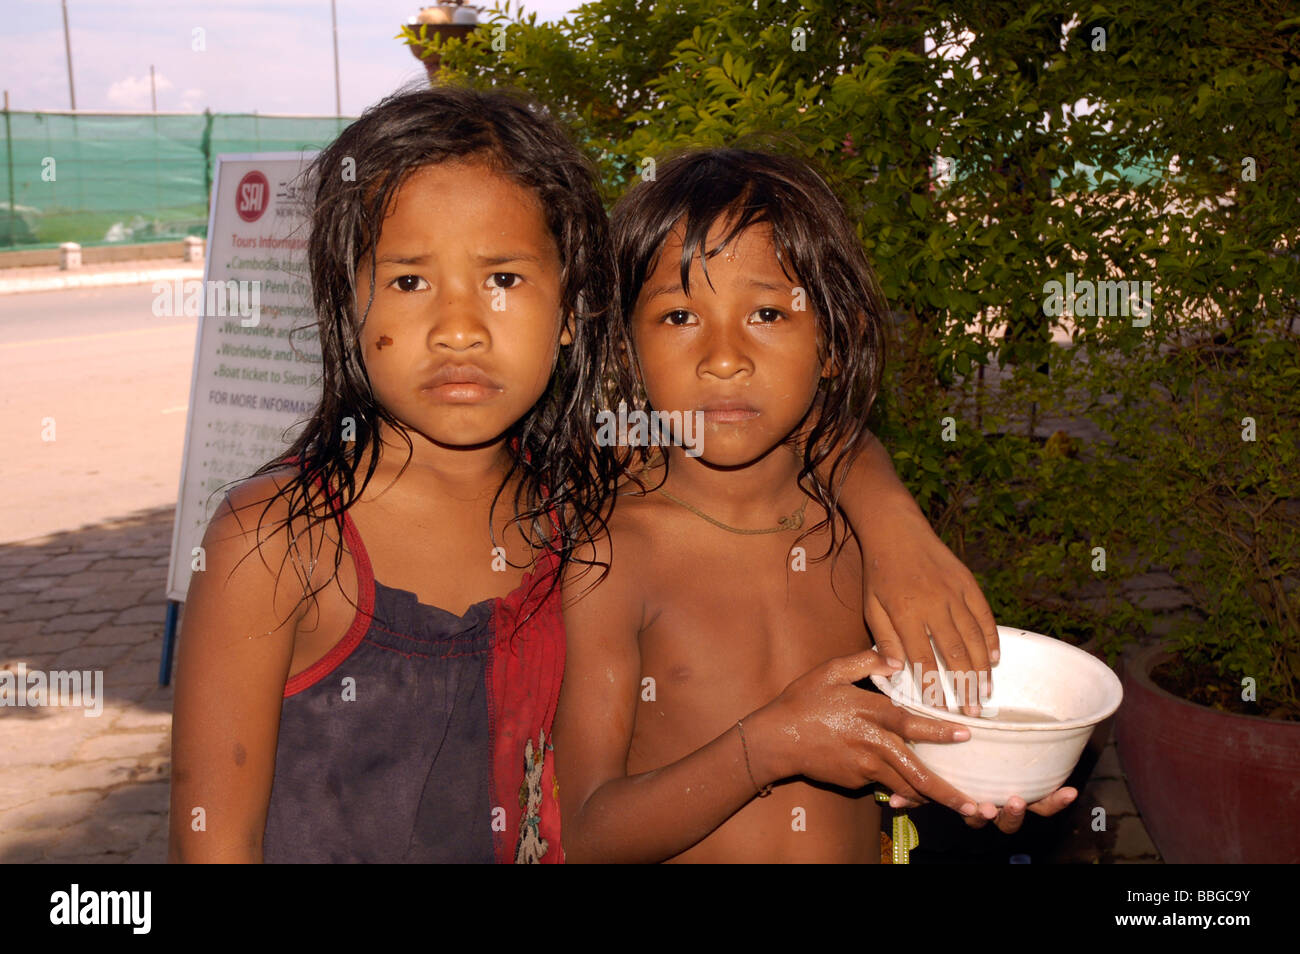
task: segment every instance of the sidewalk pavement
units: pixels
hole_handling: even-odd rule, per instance
[[[166,604],[165,583],[174,510],[170,507],[141,512],[96,526],[0,546],[0,669],[103,670],[103,713],[96,718],[74,708],[0,708],[0,862],[161,863],[166,853],[172,690],[157,687]],[[1160,860],[1131,799],[1111,741],[1066,821],[1071,833],[1055,856],[1035,858],[1034,863],[1152,863]],[[1154,573],[1142,584],[1172,609],[1179,603],[1172,579]],[[1092,831],[1093,809],[1099,805],[1106,809],[1107,831]]]
[[[157,281],[201,279],[203,275],[203,263],[187,263],[177,257],[163,259],[141,260],[84,265],[75,269],[63,271],[57,265],[0,269],[0,295],[53,290],[151,283]]]
[[[93,527],[0,546],[0,668],[14,670],[23,662],[29,670],[103,670],[102,714],[95,716],[80,708],[0,708],[0,862],[162,862],[165,858],[172,692],[157,686],[166,600],[164,591],[174,508],[169,507],[145,512]]]

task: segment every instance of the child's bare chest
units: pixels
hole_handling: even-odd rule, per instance
[[[830,658],[859,651],[871,645],[861,612],[861,557],[855,541],[850,541],[837,561],[812,562],[827,546],[823,536],[801,542],[802,551],[794,549],[795,533],[733,541],[714,533],[691,535],[695,546],[655,547],[645,556],[646,624],[641,634],[642,690],[635,748],[693,750],[751,711],[767,703],[796,678]]]

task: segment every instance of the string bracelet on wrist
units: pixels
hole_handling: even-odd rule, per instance
[[[738,720],[737,725],[742,743],[747,771],[752,783],[757,791],[757,797],[765,797],[770,795],[773,787],[771,783],[761,787],[758,784],[753,774],[748,749],[747,742],[744,735],[742,721]]]

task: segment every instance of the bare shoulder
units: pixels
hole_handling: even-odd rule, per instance
[[[657,537],[650,531],[653,521],[644,498],[637,494],[636,484],[632,484],[630,494],[622,488],[602,529],[593,539],[578,548],[564,578],[566,605],[585,603],[589,612],[601,611],[612,612],[642,605],[649,576],[647,569],[654,561],[653,548]]]
[[[630,480],[620,486],[614,509],[617,532],[625,547],[636,548],[638,552],[648,555],[662,549],[665,536],[664,529],[673,525],[673,519],[676,515],[676,507],[655,491],[661,482],[657,472],[642,484]]]
[[[214,514],[209,526],[231,534],[254,534],[269,542],[276,534],[275,529],[286,524],[290,508],[286,491],[295,476],[291,468],[283,468],[254,476],[241,481],[229,490]]]
[[[340,541],[331,521],[312,520],[304,505],[314,509],[320,502],[315,489],[295,485],[296,469],[286,467],[245,479],[228,491],[210,521],[203,543],[210,567],[227,569],[241,587],[272,588],[276,605],[292,602],[296,613],[305,611],[302,595],[319,584],[327,568],[332,568]]]

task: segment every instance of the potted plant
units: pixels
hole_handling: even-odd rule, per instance
[[[463,40],[477,27],[480,8],[465,4],[463,0],[447,0],[437,5],[422,7],[409,23],[402,26],[399,36],[406,40],[413,55],[423,63],[431,81],[441,68],[442,43],[452,39]]]
[[[1115,734],[1129,789],[1164,860],[1175,863],[1300,861],[1300,839],[1291,820],[1300,808],[1294,787],[1300,772],[1300,597],[1300,425],[1289,405],[1300,381],[1300,348],[1286,323],[1280,322],[1224,350],[1198,346],[1166,354],[1134,350],[1122,359],[1122,373],[1110,359],[1053,362],[1055,398],[1071,388],[1086,395],[1106,439],[1083,442],[1078,455],[1016,446],[1009,468],[1001,460],[1005,438],[991,454],[972,446],[944,471],[965,468],[978,499],[969,507],[950,504],[931,516],[998,606],[1017,606],[1015,625],[1060,636],[1111,659],[1127,648],[1119,665],[1126,698],[1115,718]],[[1015,839],[968,832],[938,811],[915,815],[925,832],[916,860],[1004,861],[1013,852],[1047,859],[1067,835],[1063,819],[1030,819]],[[1123,578],[1164,566],[1193,603],[1191,613],[1163,614],[1166,638],[1155,637],[1157,614],[1122,590]],[[1068,784],[1083,790],[1110,728],[1102,725]],[[1109,551],[1099,569],[1091,557],[1100,543]],[[997,504],[997,495],[1009,489],[1015,506]]]
[[[1159,398],[1163,428],[1130,419],[1116,428],[1119,444],[1159,462],[1161,478],[1142,484],[1153,531],[1144,537],[1150,563],[1168,566],[1205,620],[1178,624],[1163,644],[1131,646],[1121,666],[1125,697],[1116,725],[1117,744],[1131,793],[1166,862],[1300,862],[1300,797],[1295,788],[1300,775],[1300,527],[1300,428],[1291,405],[1300,376],[1300,348],[1284,323],[1238,339],[1232,357],[1187,347],[1140,366],[1127,383]]]

